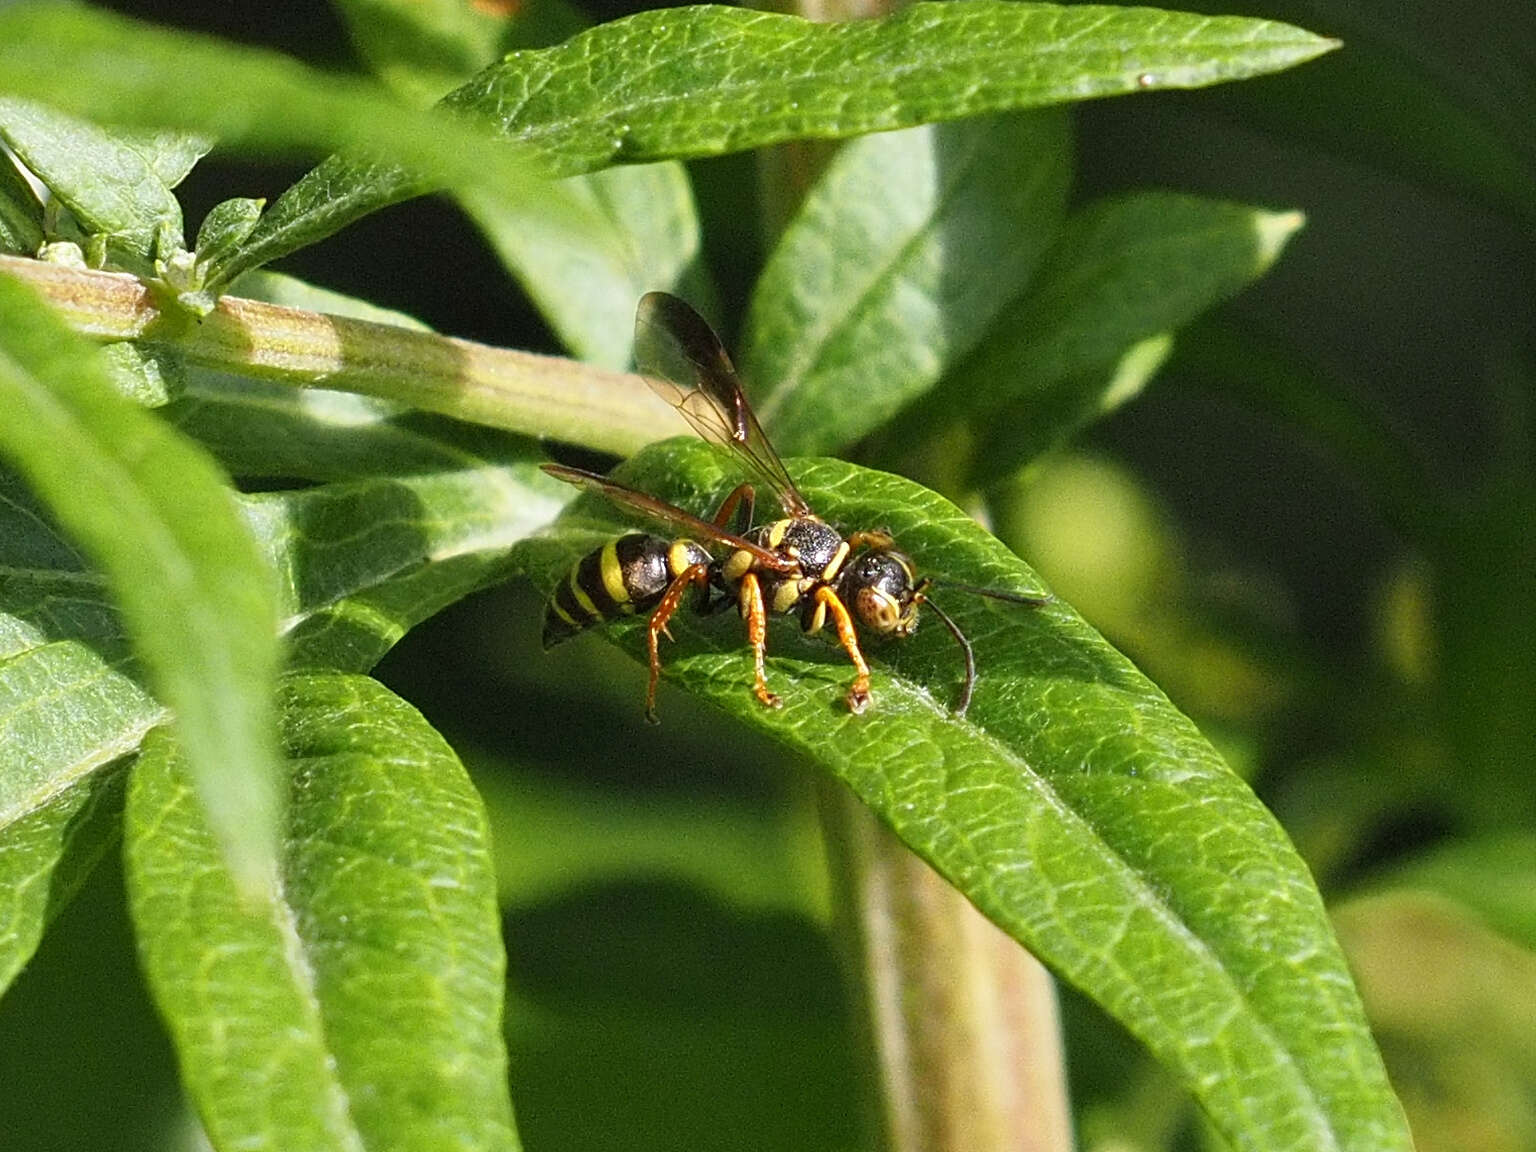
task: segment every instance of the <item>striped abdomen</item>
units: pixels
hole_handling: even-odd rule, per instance
[[[654,608],[674,578],[692,564],[709,564],[712,558],[700,545],[688,540],[671,540],[644,533],[630,533],[610,541],[582,558],[556,590],[546,609],[542,640],[546,649],[595,623]]]

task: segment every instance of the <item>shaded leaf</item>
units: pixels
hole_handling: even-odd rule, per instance
[[[156,242],[162,237],[174,247],[182,243],[182,212],[173,190],[200,156],[206,152],[211,142],[180,133],[110,130],[30,101],[0,98],[0,139],[4,140],[59,201],[68,207],[87,234],[107,235],[113,247],[144,264],[155,254]]]
[[[597,226],[579,233],[546,229],[537,218],[509,211],[496,200],[472,194],[463,198],[467,210],[500,258],[513,271],[568,350],[583,360],[620,370],[631,363],[634,303],[648,291],[662,289],[686,295],[706,308],[713,293],[701,262],[699,224],[687,171],[678,163],[659,163],[610,169],[562,182],[568,193],[588,203]]]
[[[83,777],[59,792],[38,796],[19,796],[0,779],[0,905],[0,993],[4,992],[34,953],[47,926],[71,900],[93,868],[115,842],[119,832],[125,771],[117,764]],[[0,671],[0,745],[9,739],[10,702],[10,676]]]
[[[1519,831],[1485,836],[1446,845],[1383,876],[1372,888],[1420,889],[1450,899],[1494,929],[1536,954],[1536,836]]]
[[[751,695],[751,659],[733,619],[673,620],[679,643],[664,654],[671,677],[840,778],[899,835],[1003,928],[1107,1009],[1178,1073],[1233,1147],[1249,1149],[1407,1149],[1409,1141],[1318,895],[1280,827],[1168,700],[1062,603],[1035,612],[951,593],[942,602],[975,643],[980,675],[974,705],[965,721],[951,715],[960,659],[948,637],[932,624],[907,645],[872,646],[874,702],[866,716],[849,716],[841,701],[851,673],[835,649],[773,629],[768,675],[786,699],[780,711],[764,710]],[[1035,584],[1028,570],[951,505],[905,480],[820,460],[795,468],[796,479],[820,511],[843,526],[888,525],[919,566],[975,584],[1023,590]],[[735,482],[720,455],[687,441],[648,449],[622,469],[623,480],[690,508],[706,508]],[[580,554],[620,523],[596,496],[586,496],[547,535],[522,544],[516,552],[543,589],[550,589]],[[630,627],[623,642],[634,653],[643,637]]]
[[[275,752],[269,700],[277,664],[275,603],[271,575],[238,517],[234,494],[212,460],[196,446],[113,391],[90,345],[72,333],[29,291],[8,277],[0,277],[0,405],[8,414],[0,424],[0,449],[108,580],[108,587],[157,696],[174,711],[202,801],[242,883],[255,886],[272,865],[276,836]]]
[[[1264,273],[1302,222],[1299,212],[1275,212],[1175,193],[1141,192],[1104,199],[1075,214],[1068,222],[1028,291],[1001,316],[988,337],[934,396],[962,406],[987,431],[973,457],[973,483],[984,485],[1006,475],[1133,393],[1149,373],[1136,359],[1140,345],[1153,368],[1162,357],[1164,336]]]
[[[33,191],[9,157],[0,153],[0,252],[32,256],[43,242],[42,220],[43,216],[42,208]]]
[[[250,497],[248,508],[254,531],[280,573],[288,620],[289,661],[295,665],[366,671],[416,623],[471,592],[507,576],[509,551],[515,542],[547,524],[570,497],[562,485],[539,472],[532,460],[416,477],[383,478],[331,485],[288,494]]]
[[[424,104],[438,98],[501,54],[509,34],[511,4],[501,13],[493,4],[467,4],[457,0],[334,0],[332,5],[344,19],[352,41],[368,65],[385,83]]]
[[[241,901],[189,790],[184,761],[165,732],[153,733],[134,770],[128,800],[125,842],[133,913],[146,972],[178,1049],[184,1081],[216,1146],[515,1149],[500,1021],[504,966],[484,813],[453,752],[413,709],[367,678],[314,674],[289,676],[282,691],[283,739],[292,774],[282,887],[263,902]]]
[[[826,452],[847,446],[872,431],[932,385],[971,350],[1012,298],[1020,294],[1064,215],[1071,161],[1066,117],[1059,113],[1035,113],[873,135],[846,144],[816,184],[781,239],[756,287],[747,325],[742,370],[760,398],[756,409],[783,452]]]

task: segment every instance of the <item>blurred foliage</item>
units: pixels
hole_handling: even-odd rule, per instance
[[[1536,1150],[1536,827],[1536,350],[1529,284],[1536,282],[1533,9],[1525,0],[1399,6],[1223,3],[1219,11],[1293,19],[1347,47],[1307,69],[1230,88],[1083,105],[1074,114],[1078,164],[1069,212],[1151,186],[1305,213],[1306,223],[1263,279],[1168,341],[1176,316],[1139,335],[1144,363],[1073,364],[1103,406],[1061,412],[1059,428],[1024,430],[1038,454],[996,476],[965,454],[1014,435],[1012,406],[980,430],[912,423],[899,441],[874,433],[852,458],[913,474],[961,499],[1172,696],[1278,815],[1326,895],[1420,1150]],[[508,1047],[519,1131],[531,1149],[868,1148],[865,1071],[853,1058],[851,993],[830,935],[821,851],[796,757],[664,683],[659,733],[640,723],[643,671],[617,650],[589,639],[537,658],[538,598],[518,583],[459,602],[403,639],[378,670],[464,757],[488,807],[509,965]],[[22,1150],[196,1147],[167,1044],[136,969],[118,867],[92,873],[0,1008],[0,1146]],[[284,269],[422,318],[439,330],[551,353],[563,320],[542,318],[457,210],[418,200],[357,221],[342,238],[294,253]],[[1078,1129],[1085,1149],[1217,1147],[1181,1088],[1099,1009],[1069,990],[1063,1003]],[[118,10],[270,45],[319,64],[363,59],[410,89],[422,72],[399,64],[391,37],[355,31],[371,4],[186,6],[122,0]],[[701,276],[715,282],[726,332],[744,315],[765,248],[747,164],[727,157],[690,166],[703,234]],[[189,224],[234,192],[275,195],[298,174],[215,152],[177,190]],[[487,3],[468,22],[485,51],[552,41],[620,11],[533,4],[528,21],[550,28],[503,39],[483,21]],[[433,59],[437,95],[471,68],[448,53]],[[24,212],[0,216],[0,237],[32,234]]]

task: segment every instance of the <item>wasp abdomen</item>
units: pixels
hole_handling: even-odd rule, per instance
[[[659,602],[672,580],[689,566],[710,563],[712,557],[701,547],[690,540],[671,540],[645,533],[630,533],[612,540],[583,557],[556,589],[546,608],[542,639],[546,649],[599,622],[650,609]]]

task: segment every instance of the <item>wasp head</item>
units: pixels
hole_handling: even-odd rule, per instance
[[[904,638],[915,632],[918,622],[918,609],[925,601],[928,582],[916,580],[911,564],[904,555],[893,550],[879,550],[861,554],[846,567],[839,581],[839,592],[859,622],[874,633]]]

